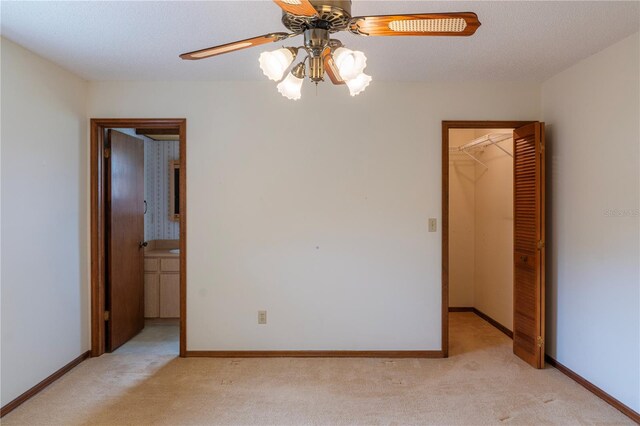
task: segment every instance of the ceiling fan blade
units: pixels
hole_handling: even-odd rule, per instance
[[[221,45],[211,47],[182,54],[179,57],[185,60],[197,60],[235,51],[251,47],[282,40],[291,36],[291,34],[280,32],[276,33],[273,33]]]
[[[480,25],[476,14],[471,12],[462,12],[460,13],[443,13],[400,15],[390,15],[359,17],[352,18],[348,29],[353,33],[366,36],[472,36]]]
[[[313,17],[318,15],[316,10],[311,3],[307,0],[273,0],[282,10],[289,13],[293,15],[307,17]]]
[[[333,84],[338,85],[345,84],[345,81],[341,77],[339,73],[338,69],[333,58],[331,54],[331,49],[327,48],[323,53],[323,57],[324,67],[326,73],[330,79]]]

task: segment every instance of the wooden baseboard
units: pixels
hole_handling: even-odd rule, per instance
[[[177,318],[145,318],[145,326],[149,325],[153,325],[156,326],[156,325],[163,326],[165,325],[170,326],[175,326],[179,325],[181,319]]]
[[[545,355],[545,359],[548,364],[554,367],[567,376],[618,410],[637,423],[640,424],[640,414],[624,404],[598,387],[581,376],[557,361],[549,355]]]
[[[510,338],[513,339],[513,332],[503,325],[497,321],[487,315],[481,311],[475,308],[473,308],[473,312],[480,317],[492,325]]]
[[[258,358],[262,357],[266,358],[281,357],[301,357],[308,358],[315,357],[338,358],[443,358],[443,352],[439,350],[435,351],[415,351],[411,350],[405,351],[329,351],[318,350],[320,351],[186,351],[185,357],[201,357],[224,358]]]
[[[75,367],[91,355],[91,351],[87,351],[76,358],[46,378],[7,404],[0,408],[0,417],[4,416],[31,398]]]
[[[450,312],[473,312],[475,308],[471,307],[449,307],[448,310]]]
[[[489,323],[510,338],[513,339],[513,332],[503,325],[481,311],[474,307],[449,307],[449,312],[472,312],[480,317]]]

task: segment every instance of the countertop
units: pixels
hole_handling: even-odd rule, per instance
[[[170,253],[169,249],[155,249],[151,250],[145,250],[144,256],[147,257],[170,257],[177,258],[179,257],[179,253]]]

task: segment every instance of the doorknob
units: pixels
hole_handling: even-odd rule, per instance
[[[139,242],[139,248],[147,247],[148,243],[147,241],[143,241]]]

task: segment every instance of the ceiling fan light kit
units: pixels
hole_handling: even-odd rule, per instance
[[[236,42],[198,50],[180,55],[181,59],[192,60],[201,59],[272,42],[277,42],[300,35],[304,35],[304,45],[297,47],[286,47],[259,54],[259,65],[265,76],[274,81],[280,81],[276,88],[283,96],[293,100],[301,99],[302,84],[306,76],[316,84],[324,80],[326,74],[332,83],[338,85],[346,85],[351,96],[355,96],[365,90],[373,78],[364,73],[367,59],[363,52],[346,49],[340,40],[331,38],[331,34],[341,31],[346,31],[359,36],[472,36],[480,25],[475,13],[469,12],[351,17],[351,0],[273,0],[282,10],[282,23],[291,33],[272,33]],[[294,66],[283,80],[287,70],[296,59],[301,49],[306,53],[305,58]]]
[[[357,51],[353,51],[344,47],[339,47],[334,52],[333,57],[341,77],[347,81],[358,77],[364,71],[367,59],[363,52]]]
[[[297,49],[291,48],[284,48],[284,47],[271,52],[264,52],[260,54],[259,59],[260,67],[264,74],[266,76],[271,80],[276,81],[280,81],[287,69],[295,59],[297,55]]]
[[[284,80],[277,85],[278,92],[287,98],[293,100],[297,100],[301,98],[301,90],[305,75],[305,68],[303,63],[300,63],[294,67],[294,68],[288,75]]]
[[[316,84],[323,81],[326,72],[325,67],[328,63],[335,63],[336,73],[339,77],[341,83],[346,83],[352,96],[359,95],[368,85],[372,78],[363,73],[366,63],[366,58],[363,52],[355,51],[345,48],[339,40],[331,39],[329,30],[320,28],[309,28],[304,31],[304,46],[292,48],[283,48],[268,52],[263,52],[259,58],[260,67],[265,75],[272,80],[277,81],[281,80],[286,70],[296,58],[298,51],[303,50],[306,54],[305,58],[295,66],[291,72],[277,87],[279,92],[285,97],[292,100],[297,100],[301,98],[302,81],[307,74],[310,80]]]
[[[346,85],[348,86],[351,96],[355,96],[364,91],[369,84],[372,80],[372,77],[364,73],[360,73],[357,77],[346,81]]]

